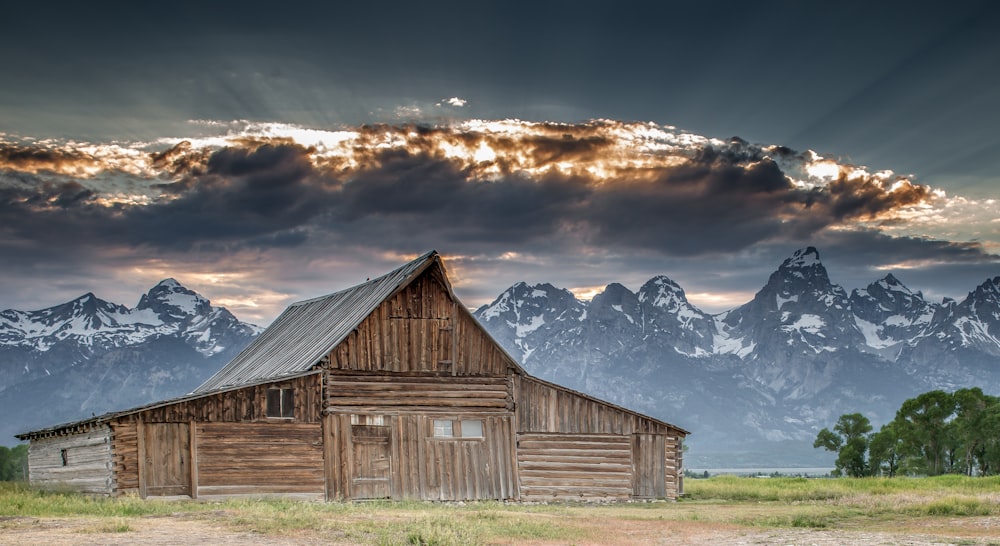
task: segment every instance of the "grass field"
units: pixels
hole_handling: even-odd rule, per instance
[[[897,539],[911,543],[1000,544],[1000,478],[968,478],[960,476],[929,478],[862,479],[744,478],[721,476],[703,480],[686,480],[686,496],[682,501],[598,505],[473,503],[449,504],[407,502],[335,503],[303,502],[276,499],[232,500],[221,502],[175,501],[145,501],[135,498],[94,498],[68,493],[35,491],[22,485],[0,485],[0,543],[42,541],[52,544],[153,542],[150,528],[176,529],[178,542],[160,541],[165,544],[196,540],[224,543],[223,537],[234,536],[233,544],[280,537],[289,544],[316,542],[383,545],[550,544],[620,544],[641,543],[690,544],[727,541],[727,537],[757,537],[753,543],[787,543],[792,530],[818,540],[830,535],[832,543],[892,543]]]

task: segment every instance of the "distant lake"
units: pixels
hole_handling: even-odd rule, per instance
[[[751,467],[746,468],[685,468],[685,470],[698,474],[702,474],[707,470],[710,475],[726,474],[739,475],[749,475],[764,474],[769,475],[777,472],[784,475],[797,475],[824,476],[833,471],[833,467],[792,468],[779,468],[775,467],[769,468],[761,467],[757,468]]]

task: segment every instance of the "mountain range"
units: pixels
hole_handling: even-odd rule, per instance
[[[931,302],[890,274],[850,293],[831,281],[816,249],[810,246],[784,260],[750,302],[721,314],[707,314],[688,301],[681,286],[666,276],[655,276],[634,292],[614,282],[588,302],[550,284],[516,283],[474,314],[501,345],[532,374],[690,429],[686,462],[688,468],[832,466],[830,454],[811,447],[819,428],[831,427],[842,413],[862,412],[877,425],[891,420],[902,401],[928,390],[978,386],[992,395],[1000,392],[1000,277],[987,280],[960,301]],[[30,312],[9,310],[0,314],[0,444],[14,444],[14,433],[182,395],[193,389],[232,358],[261,331],[169,278],[150,289],[133,308],[103,301],[90,293],[53,308]]]
[[[104,301],[89,293],[67,303],[43,310],[30,312],[7,310],[0,312],[0,416],[0,444],[13,444],[15,433],[182,395],[192,390],[233,357],[262,330],[258,326],[241,322],[224,308],[212,306],[209,300],[182,286],[175,279],[165,279],[149,290],[133,308]]]
[[[687,467],[692,468],[745,466],[826,466],[831,455],[811,448],[819,428],[831,427],[842,413],[862,412],[878,425],[891,420],[902,401],[928,390],[978,386],[993,394],[1000,389],[1000,276],[986,281],[961,301],[930,302],[890,274],[850,294],[830,279],[815,247],[799,250],[781,264],[750,302],[721,314],[706,314],[688,301],[682,287],[664,275],[651,278],[634,293],[620,284],[611,284],[588,302],[549,284],[515,284],[474,313],[481,323],[530,373],[691,429]]]

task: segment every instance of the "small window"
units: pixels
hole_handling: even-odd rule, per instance
[[[433,434],[434,437],[454,437],[454,432],[453,421],[449,420],[433,420],[433,428],[434,426]]]
[[[438,438],[483,438],[483,420],[464,420],[442,419],[435,419],[433,422],[433,437]]]
[[[479,438],[483,437],[483,422],[480,420],[461,420],[461,436],[464,438]]]
[[[64,467],[68,465],[68,450],[66,449],[60,449],[60,454],[61,466],[65,466]]]
[[[270,418],[294,418],[294,397],[292,388],[278,388],[274,387],[267,390],[266,411],[266,416]]]

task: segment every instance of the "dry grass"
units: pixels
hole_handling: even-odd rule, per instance
[[[304,502],[275,499],[239,500],[213,503],[189,501],[155,502],[133,498],[97,499],[66,493],[41,492],[22,487],[0,486],[0,544],[33,542],[50,544],[99,543],[106,544],[203,542],[225,544],[262,542],[394,545],[523,544],[691,544],[741,542],[769,544],[803,542],[822,544],[941,543],[1000,544],[1000,480],[954,477],[928,479],[856,480],[763,479],[721,477],[686,481],[688,496],[682,501],[602,505],[532,505],[495,503],[442,504],[409,502],[360,504]]]

